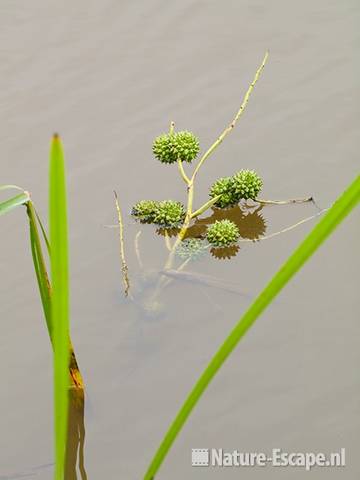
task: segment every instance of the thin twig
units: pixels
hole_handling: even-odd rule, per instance
[[[255,202],[266,205],[283,205],[292,204],[296,203],[296,204],[309,202],[313,202],[313,196],[299,199],[277,200],[270,200],[256,199]]]
[[[235,126],[245,109],[248,102],[250,96],[255,85],[259,78],[269,56],[269,52],[267,51],[262,62],[255,75],[253,80],[248,89],[245,95],[242,103],[238,111],[233,120],[230,124],[223,132],[218,138],[204,154],[199,161],[194,171],[191,181],[195,181],[194,180],[199,170],[204,162],[211,154],[222,142],[226,136],[230,133]]]
[[[130,287],[130,284],[128,274],[128,269],[125,257],[124,241],[123,230],[123,223],[121,211],[116,191],[114,190],[115,203],[118,215],[119,231],[120,252],[121,266],[122,273],[124,286],[124,290],[125,296],[128,296]]]

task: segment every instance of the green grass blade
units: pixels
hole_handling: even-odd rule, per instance
[[[145,475],[143,480],[152,480],[157,472],[182,427],[207,387],[225,361],[237,345],[240,340],[264,310],[323,242],[358,203],[360,199],[360,175],[354,181],[338,199],[319,223],[313,229],[283,265],[260,294],[251,305],[231,332],[214,356],[200,377],[182,406],[166,434]]]
[[[68,401],[69,375],[69,294],[67,213],[66,196],[65,164],[62,146],[59,136],[54,135],[50,149],[49,206],[50,247],[52,295],[51,312],[53,328],[54,363],[54,414],[55,420],[54,424],[55,434],[55,480],[64,480],[65,452],[67,433]]]
[[[53,329],[51,317],[51,288],[45,262],[37,224],[38,217],[35,210],[34,206],[30,200],[27,204],[27,212],[29,220],[30,236],[30,242],[33,262],[38,284],[41,299],[45,318],[51,342],[52,340]]]
[[[17,195],[5,201],[1,202],[0,203],[0,216],[11,211],[19,206],[26,204],[30,199],[29,196],[28,192],[24,192],[22,193]]]

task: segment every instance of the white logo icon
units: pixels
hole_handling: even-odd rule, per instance
[[[209,449],[192,449],[192,466],[209,466]]]

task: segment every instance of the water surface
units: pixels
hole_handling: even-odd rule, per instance
[[[187,270],[237,285],[240,293],[184,280],[175,280],[159,295],[157,307],[150,312],[142,303],[159,277],[168,253],[162,236],[150,226],[139,227],[128,215],[133,204],[142,198],[185,200],[184,186],[174,167],[165,167],[151,157],[151,142],[173,119],[179,129],[191,129],[199,135],[203,149],[210,145],[232,118],[267,48],[271,56],[240,123],[202,169],[194,198],[197,206],[206,200],[209,185],[220,176],[230,175],[241,168],[254,168],[264,177],[264,198],[287,198],[313,195],[321,208],[328,207],[358,172],[359,4],[355,1],[198,1],[166,2],[162,0],[131,2],[109,0],[72,2],[3,0],[0,6],[1,183],[17,183],[30,191],[41,215],[46,219],[48,141],[54,130],[63,136],[68,162],[72,298],[72,337],[87,386],[85,461],[88,479],[140,479],[167,427],[193,383],[244,310],[315,222],[310,222],[286,234],[259,243],[241,243],[236,256],[221,258],[208,254],[187,266]],[[311,478],[353,479],[358,477],[359,398],[359,321],[358,273],[359,211],[348,219],[259,320],[224,366],[180,435],[159,474],[159,479],[239,478],[239,470],[192,469],[190,462],[191,448],[218,447],[248,451],[267,451],[279,446],[288,451],[330,451],[347,448],[347,468],[340,470],[313,470]],[[51,353],[33,273],[25,213],[21,209],[1,219],[0,368],[3,385],[0,395],[0,478],[52,478],[52,380]],[[258,211],[243,232],[270,234],[317,212],[313,204],[268,207]],[[123,299],[116,230],[103,227],[116,221],[112,190],[117,189],[126,218],[126,246],[130,276],[137,302]],[[303,470],[265,468],[242,472],[248,479],[301,479]],[[137,262],[133,240],[141,227],[140,244],[142,267]]]

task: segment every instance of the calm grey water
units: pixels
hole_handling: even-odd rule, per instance
[[[359,171],[359,4],[356,0],[280,1],[250,0],[200,1],[88,1],[2,0],[0,4],[1,183],[17,183],[30,191],[42,217],[47,218],[47,170],[49,137],[57,130],[63,137],[68,165],[72,296],[72,336],[87,388],[85,465],[89,479],[140,479],[166,429],[191,386],[250,301],[248,297],[218,288],[175,280],[159,297],[157,311],[146,315],[141,305],[168,256],[163,239],[149,226],[135,225],[128,214],[133,203],[142,198],[185,200],[184,188],[175,168],[165,167],[151,158],[151,141],[175,119],[178,128],[194,130],[205,149],[231,120],[266,49],[270,49],[270,59],[239,125],[202,169],[196,191],[196,206],[206,200],[209,185],[218,177],[228,175],[241,168],[255,168],[264,178],[263,198],[286,198],[313,195],[320,207],[328,207]],[[359,333],[359,210],[353,213],[257,322],[217,376],[176,442],[157,478],[162,479],[290,479],[315,478],[354,479],[359,477]],[[52,478],[52,373],[50,349],[32,269],[25,212],[21,209],[1,218],[0,359],[1,390],[0,395],[0,478]],[[315,222],[268,241],[244,244],[230,261],[208,255],[186,267],[189,271],[214,276],[255,296]],[[313,470],[264,468],[215,470],[191,467],[191,448],[208,447],[270,452],[274,446],[289,451],[318,451],[327,453],[346,447],[347,468]],[[270,234],[317,212],[314,204],[264,208],[250,224]],[[136,304],[123,299],[116,230],[103,227],[116,222],[112,190],[117,189],[126,218],[126,248]],[[144,267],[138,266],[133,241],[140,228],[139,246]]]

